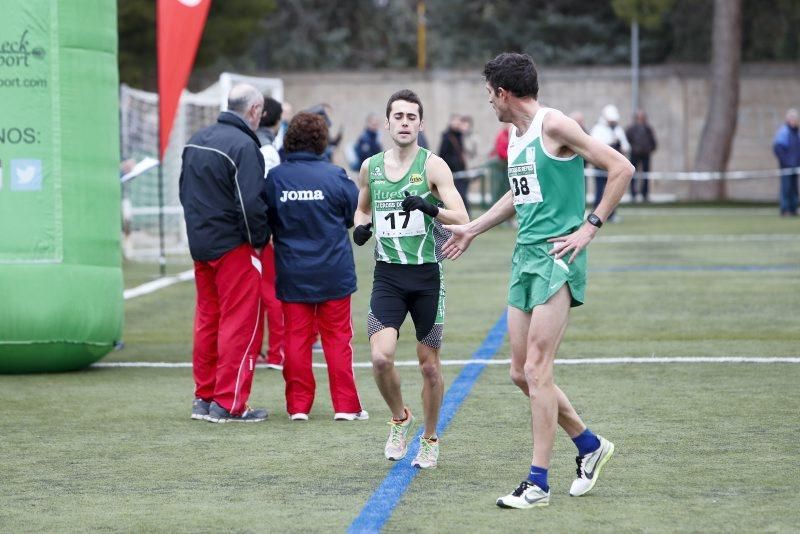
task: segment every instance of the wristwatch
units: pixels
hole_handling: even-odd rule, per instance
[[[600,229],[603,225],[603,221],[594,213],[590,213],[587,217],[587,222],[594,226]]]

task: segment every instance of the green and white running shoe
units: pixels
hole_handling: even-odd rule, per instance
[[[430,441],[420,435],[420,447],[418,452],[411,465],[418,468],[425,469],[432,469],[437,467],[437,464],[439,452],[439,440],[434,441]]]
[[[398,422],[393,419],[387,423],[390,427],[389,435],[385,447],[385,456],[388,460],[395,461],[401,460],[407,454],[408,444],[408,435],[415,419],[408,407],[404,407],[406,417],[404,421]]]
[[[549,506],[550,491],[546,492],[526,479],[510,494],[500,498],[496,502],[497,506],[504,508],[525,509],[535,507]]]
[[[599,435],[600,447],[594,452],[581,456],[576,456],[577,470],[577,477],[573,482],[569,492],[571,496],[582,496],[589,492],[594,486],[604,465],[612,456],[614,452],[614,444]]]

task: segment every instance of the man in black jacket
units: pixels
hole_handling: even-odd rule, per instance
[[[470,182],[469,178],[461,178],[457,177],[457,173],[466,170],[466,164],[463,135],[464,127],[464,122],[462,116],[453,113],[450,119],[448,129],[443,132],[439,151],[439,155],[446,163],[454,176],[454,183],[461,197],[469,216],[471,210],[469,204],[467,196]]]
[[[630,160],[638,172],[650,173],[651,154],[657,149],[657,142],[653,130],[648,122],[646,113],[639,108],[634,115],[634,123],[625,130],[626,135],[631,147]],[[635,202],[637,198],[637,177],[639,184],[639,193],[643,202],[649,202],[649,178],[645,177],[635,176],[630,183],[631,200]]]
[[[180,198],[184,211],[190,251],[194,260],[197,297],[194,330],[193,366],[195,393],[191,418],[213,422],[258,422],[267,419],[267,410],[252,410],[247,404],[261,338],[259,331],[261,264],[259,260],[261,249],[269,238],[264,186],[264,162],[255,132],[262,114],[264,100],[260,92],[251,86],[242,84],[232,88],[228,97],[228,111],[220,113],[216,123],[193,135],[184,148],[180,184]]]

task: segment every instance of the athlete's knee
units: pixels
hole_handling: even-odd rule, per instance
[[[526,376],[523,370],[515,367],[510,367],[510,377],[512,382],[517,386],[527,392],[528,386]]]
[[[525,364],[523,369],[525,380],[531,394],[533,395],[535,390],[552,384],[552,366],[543,361],[529,360]]]
[[[419,367],[424,380],[431,384],[438,384],[441,380],[441,367],[439,361],[431,359],[420,363]]]
[[[394,367],[393,357],[384,351],[373,349],[371,356],[373,369],[376,373],[381,374],[391,371]]]

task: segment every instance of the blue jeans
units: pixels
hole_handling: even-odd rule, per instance
[[[796,174],[781,175],[780,198],[780,208],[781,214],[787,214],[785,213],[796,215],[798,208],[798,175]]]

